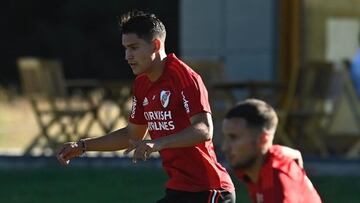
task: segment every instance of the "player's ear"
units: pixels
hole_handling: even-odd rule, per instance
[[[161,40],[159,38],[155,38],[153,41],[153,51],[155,52],[159,52],[161,48]]]
[[[271,135],[269,133],[265,132],[261,132],[260,136],[258,138],[258,143],[262,145],[269,143],[271,140]]]

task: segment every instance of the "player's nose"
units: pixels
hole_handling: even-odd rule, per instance
[[[131,51],[127,50],[125,52],[125,60],[127,60],[128,61],[133,59],[133,53],[132,55]]]

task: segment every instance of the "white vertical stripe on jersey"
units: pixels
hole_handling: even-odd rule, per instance
[[[211,203],[215,203],[215,198],[217,194],[217,191],[215,189],[212,197]]]

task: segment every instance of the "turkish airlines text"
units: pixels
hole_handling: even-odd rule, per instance
[[[166,131],[175,129],[174,121],[172,119],[171,111],[151,111],[147,112],[144,112],[144,116],[145,118],[148,122],[148,130],[151,131],[155,131],[166,130]]]

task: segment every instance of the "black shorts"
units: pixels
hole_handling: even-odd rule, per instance
[[[189,192],[181,191],[170,189],[166,189],[166,193],[164,198],[160,200],[159,200],[155,203],[235,203],[235,192],[230,192],[223,190],[215,190],[200,192]]]

